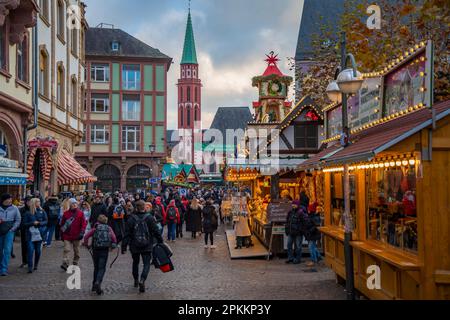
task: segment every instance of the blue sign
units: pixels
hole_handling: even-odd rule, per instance
[[[0,185],[26,185],[27,183],[27,179],[24,177],[10,177],[0,176]]]
[[[157,184],[159,182],[159,178],[150,178],[150,183],[153,184]]]

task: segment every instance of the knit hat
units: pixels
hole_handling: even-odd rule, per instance
[[[74,204],[78,204],[78,202],[75,198],[71,198],[69,201],[70,205]]]
[[[0,198],[1,202],[2,205],[3,203],[3,202],[9,199],[12,199],[12,196],[10,194],[6,193],[4,194],[2,194]]]
[[[293,202],[292,200],[292,205],[297,205],[295,206],[300,207],[300,201],[298,200],[294,200]]]

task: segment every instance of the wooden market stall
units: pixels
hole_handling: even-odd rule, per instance
[[[433,106],[433,110],[426,108],[417,108],[403,116],[356,133],[351,136],[351,145],[344,148],[334,144],[317,155],[314,162],[322,169],[325,187],[324,195],[325,227],[321,229],[325,240],[326,263],[341,279],[345,279],[343,204],[343,164],[350,164],[350,202],[353,227],[353,240],[351,244],[353,249],[355,288],[362,294],[372,299],[450,299],[450,112],[450,100]],[[367,285],[368,268],[375,265],[380,268],[381,289],[370,290]]]

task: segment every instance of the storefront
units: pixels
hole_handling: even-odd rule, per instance
[[[350,209],[353,228],[353,240],[350,245],[353,249],[355,288],[362,294],[372,299],[450,299],[450,244],[448,240],[450,233],[448,226],[450,222],[450,171],[448,167],[450,159],[450,101],[433,105],[434,120],[430,109],[422,108],[397,119],[375,126],[351,136],[351,145],[343,149],[335,145],[321,152],[315,159],[323,173],[325,185],[324,196],[325,225],[322,229],[325,241],[326,263],[341,279],[345,279],[343,203],[343,165],[350,165]],[[367,285],[368,269],[371,265],[380,267],[381,290],[369,290]]]

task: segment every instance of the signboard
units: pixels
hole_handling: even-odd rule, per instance
[[[327,137],[329,138],[333,137],[342,133],[342,106],[339,106],[327,112]]]
[[[150,178],[149,180],[151,184],[157,184],[159,182],[160,178]]]
[[[0,157],[6,157],[7,155],[7,150],[8,148],[6,144],[0,144]]]
[[[275,235],[284,235],[285,233],[285,226],[274,226],[272,229],[272,234]]]
[[[185,189],[180,189],[179,192],[180,196],[182,196],[186,197],[187,195],[187,190]]]
[[[13,160],[6,158],[4,158],[0,157],[0,167],[5,168],[18,168],[18,161]]]
[[[391,115],[406,110],[411,107],[421,104],[430,106],[428,100],[428,96],[430,88],[427,84],[427,80],[426,76],[429,71],[426,70],[426,53],[424,52],[414,59],[386,76],[384,84],[385,88],[384,96],[385,106],[385,116]]]
[[[382,115],[381,101],[380,96],[382,80],[381,76],[376,78],[369,78],[365,80],[361,89],[358,94],[348,99],[348,118],[349,128],[353,129],[358,128],[364,125],[380,119]]]
[[[292,210],[292,206],[291,202],[272,202],[268,205],[267,210],[267,218],[269,222],[281,223],[285,223],[287,218],[288,213]]]
[[[12,177],[4,176],[0,176],[0,185],[26,185],[27,183],[27,177],[25,176]]]

